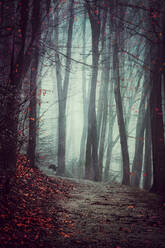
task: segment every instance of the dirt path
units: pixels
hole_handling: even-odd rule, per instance
[[[61,247],[89,247],[130,248],[139,247],[156,248],[165,248],[165,203],[162,198],[150,193],[144,191],[122,186],[116,184],[110,185],[102,183],[96,183],[89,181],[82,180],[79,183],[75,182],[75,186],[69,199],[59,202],[60,209],[58,214],[58,218],[60,223],[59,236],[56,240],[57,244],[59,243]]]

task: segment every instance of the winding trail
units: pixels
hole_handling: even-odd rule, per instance
[[[92,182],[87,180],[73,180],[74,187],[70,197],[66,200],[61,200],[59,203],[58,219],[60,224],[59,231],[59,236],[56,241],[63,247],[84,247],[95,248],[99,247],[118,248],[141,248],[165,248],[165,202],[162,197],[149,193],[145,191],[116,184],[109,184]]]

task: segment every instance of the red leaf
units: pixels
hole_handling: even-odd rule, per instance
[[[39,237],[39,233],[37,233],[35,237],[35,239],[36,241]]]

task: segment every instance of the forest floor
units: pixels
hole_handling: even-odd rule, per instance
[[[98,183],[86,180],[78,180],[46,175],[38,169],[30,169],[19,166],[16,179],[15,184],[5,201],[0,201],[0,224],[0,247],[5,248],[18,248],[25,247],[35,248],[39,247],[48,248],[84,248],[142,248],[165,248],[165,199],[161,196],[137,189],[118,184]]]
[[[96,183],[91,181],[81,180],[74,188],[71,193],[71,197],[67,201],[64,199],[59,202],[61,210],[58,214],[58,218],[60,221],[60,230],[68,235],[63,237],[63,247],[89,247],[93,248],[97,247],[122,248],[138,248],[142,247],[153,248],[165,248],[165,203],[162,197],[149,193],[145,191],[117,184]],[[60,241],[62,241],[60,236]]]

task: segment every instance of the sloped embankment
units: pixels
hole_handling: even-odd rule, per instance
[[[21,157],[17,164],[17,170],[16,177],[12,180],[14,183],[9,194],[4,199],[0,193],[0,248],[19,248],[26,247],[24,248],[52,247],[56,247],[54,239],[58,234],[58,219],[57,217],[59,209],[57,203],[60,199],[69,198],[69,193],[73,188],[73,184],[69,181],[58,178],[48,177],[38,169],[35,169],[25,166],[26,162],[26,158]],[[0,190],[3,190],[3,186],[0,181]]]

